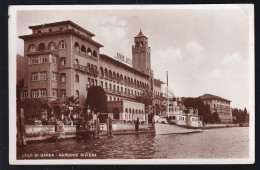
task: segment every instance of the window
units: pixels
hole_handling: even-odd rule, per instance
[[[22,98],[28,98],[28,91],[23,91],[22,94]]]
[[[60,60],[60,64],[61,66],[65,66],[66,62],[65,56],[64,58],[63,56]]]
[[[76,90],[76,98],[80,97],[79,96],[79,92],[80,91]]]
[[[121,87],[121,92],[123,92],[123,87]]]
[[[51,54],[51,59],[52,63],[56,64],[57,60],[56,56],[52,55]]]
[[[52,80],[53,80],[57,81],[58,79],[58,74],[54,72],[52,72]]]
[[[38,33],[41,33],[41,30],[38,30]]]
[[[63,40],[59,42],[58,47],[60,49],[65,49],[66,47],[66,45],[65,40],[64,42]]]
[[[40,43],[38,46],[38,51],[44,51],[46,48],[44,43]]]
[[[95,51],[93,51],[93,56],[96,57],[97,57],[97,52]]]
[[[95,80],[95,84],[93,85],[97,85],[97,80]]]
[[[49,29],[49,32],[52,32],[52,29]]]
[[[75,76],[75,82],[79,83],[79,77],[77,73]]]
[[[33,72],[32,75],[32,81],[38,81],[38,72]]]
[[[66,74],[65,73],[61,73],[61,74],[60,78],[61,82],[66,82]]]
[[[45,89],[41,89],[40,92],[41,97],[46,97],[47,95],[47,90]]]
[[[41,55],[40,58],[40,62],[43,63],[48,63],[49,61],[48,55]]]
[[[103,89],[103,82],[101,80],[100,85]]]
[[[110,95],[110,101],[112,101],[112,97]]]
[[[31,64],[38,64],[39,63],[38,56],[33,56],[29,59],[31,59]]]
[[[88,80],[88,85],[90,85],[91,81],[89,77]]]
[[[63,27],[60,27],[59,30],[62,31],[63,29]]]
[[[75,64],[78,65],[79,63],[78,59],[75,59]]]
[[[92,56],[92,52],[90,48],[88,48],[87,51],[87,55],[88,55]]]
[[[40,75],[40,79],[42,80],[46,80],[47,78],[47,72],[41,72]]]
[[[94,79],[91,79],[91,85],[94,85]]]
[[[38,98],[39,96],[39,91],[37,90],[32,90],[32,98]]]
[[[61,98],[65,98],[66,96],[66,90],[65,89],[61,89]]]
[[[50,42],[48,46],[48,49],[51,50],[55,50],[56,48],[56,44],[54,42]]]
[[[107,83],[105,83],[105,89],[107,89]]]
[[[110,83],[109,85],[110,89],[112,89],[112,85]]]
[[[36,50],[36,46],[33,44],[32,43],[29,47],[28,51],[31,52],[35,52]]]
[[[74,46],[75,50],[80,51],[80,47],[78,42],[75,42]]]
[[[52,89],[52,95],[53,97],[57,97],[58,96],[57,93],[58,95],[58,90],[56,89]]]
[[[84,53],[86,53],[86,49],[84,45],[81,46],[81,51]]]

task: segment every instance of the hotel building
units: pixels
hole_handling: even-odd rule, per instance
[[[50,102],[66,96],[73,96],[78,97],[81,105],[84,105],[89,86],[95,85],[103,87],[107,95],[107,99],[109,104],[115,101],[121,101],[125,103],[123,108],[118,108],[117,112],[120,111],[119,116],[115,115],[114,119],[132,120],[138,117],[145,120],[144,105],[137,103],[138,109],[134,108],[135,97],[141,94],[144,89],[150,89],[157,98],[156,103],[163,103],[164,97],[162,97],[161,88],[162,81],[154,79],[151,67],[151,51],[148,45],[148,39],[141,31],[134,39],[134,44],[132,47],[132,66],[125,64],[110,56],[104,54],[100,54],[100,48],[104,46],[93,40],[94,34],[74,23],[70,20],[40,25],[29,26],[33,34],[19,36],[24,42],[24,62],[25,66],[24,75],[24,87],[20,95],[24,98],[47,98]],[[109,107],[111,112],[117,109]],[[118,107],[121,105],[113,105]],[[133,108],[124,107],[129,106]]]
[[[205,94],[201,96],[200,95],[200,99],[205,103],[203,104],[209,104],[210,108],[212,114],[216,112],[217,113],[218,113],[220,120],[224,123],[232,122],[232,111],[230,107],[230,103],[231,101],[218,96],[217,96],[210,94]]]

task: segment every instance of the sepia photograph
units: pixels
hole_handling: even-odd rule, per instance
[[[237,5],[146,5],[90,6],[84,5],[66,6],[29,6],[9,6],[9,13],[9,158],[11,165],[52,164],[193,164],[253,164],[255,160],[255,126],[254,31],[254,6],[249,4]]]

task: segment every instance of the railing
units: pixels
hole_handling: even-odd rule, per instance
[[[104,90],[108,93],[115,94],[127,97],[135,98],[136,96],[137,95],[127,93],[125,92],[119,91],[115,89],[105,88]]]
[[[98,75],[98,71],[93,69],[94,68],[91,68],[87,66],[83,66],[78,64],[74,64],[74,69],[77,70],[87,73],[96,75],[97,76]]]

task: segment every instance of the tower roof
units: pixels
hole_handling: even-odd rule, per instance
[[[143,36],[142,30],[141,32],[141,28],[139,34],[134,38],[142,37],[146,37],[147,38],[144,34]]]

